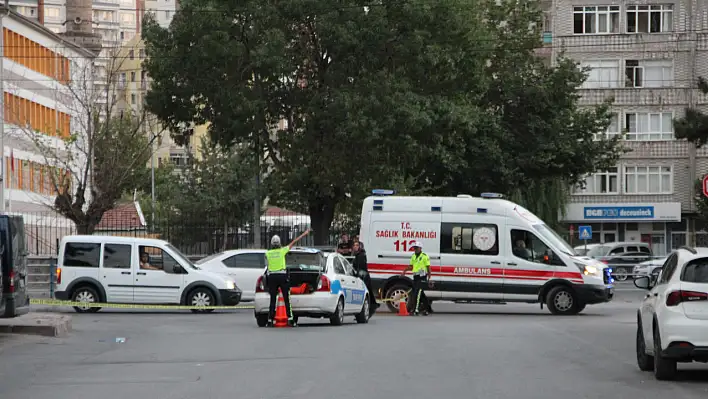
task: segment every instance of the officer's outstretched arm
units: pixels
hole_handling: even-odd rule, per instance
[[[289,249],[293,249],[291,248],[300,240],[304,237],[308,235],[311,231],[311,229],[309,229],[302,234],[294,239],[288,246]]]

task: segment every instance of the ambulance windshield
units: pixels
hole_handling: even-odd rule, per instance
[[[576,256],[575,250],[561,237],[553,230],[544,224],[533,224],[534,229],[556,249],[563,252],[568,255],[572,256]]]

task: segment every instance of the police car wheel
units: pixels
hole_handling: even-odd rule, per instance
[[[330,316],[330,323],[335,326],[339,326],[343,324],[344,320],[344,303],[342,299],[340,298],[334,313]]]
[[[571,288],[564,286],[556,286],[549,291],[546,297],[546,305],[551,313],[555,315],[573,315],[577,314],[580,308],[577,298],[574,292]]]
[[[268,319],[268,315],[266,314],[255,314],[255,317],[258,327],[264,327],[267,325]]]
[[[367,294],[364,299],[364,303],[363,303],[361,312],[359,313],[355,316],[357,323],[364,324],[364,323],[368,323],[370,316],[370,302],[369,297]]]

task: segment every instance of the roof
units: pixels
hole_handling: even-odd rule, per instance
[[[105,213],[96,228],[98,230],[114,230],[112,231],[142,229],[146,227],[147,225],[139,203],[136,201],[134,202],[120,204]]]
[[[0,4],[0,14],[9,11],[7,15],[9,15],[19,22],[33,29],[37,30],[59,42],[66,45],[74,50],[82,53],[88,57],[86,58],[96,58],[96,54],[86,48],[79,45],[72,41],[68,40],[44,26],[11,9],[7,9],[4,5]]]
[[[114,243],[130,243],[138,240],[146,245],[165,245],[169,243],[163,240],[146,238],[102,235],[67,235],[62,238],[62,241],[73,242],[77,242],[100,243],[109,240]]]

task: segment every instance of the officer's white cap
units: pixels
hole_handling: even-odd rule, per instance
[[[423,248],[422,243],[417,241],[414,241],[409,244],[412,247],[417,247],[422,249]]]
[[[271,239],[271,245],[279,245],[281,244],[281,240],[279,236],[278,235],[274,235]]]

